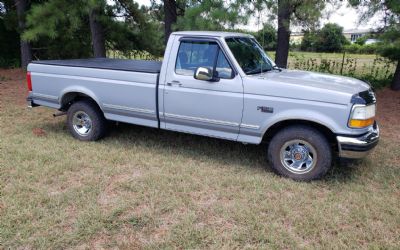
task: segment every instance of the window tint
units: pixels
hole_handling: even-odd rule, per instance
[[[220,78],[232,78],[232,70],[226,58],[223,53],[219,48],[217,43],[213,42],[197,42],[183,41],[180,45],[176,62],[175,71],[178,74],[190,76],[193,76],[195,71],[199,67],[206,67],[214,69],[215,62],[217,63],[216,68],[216,76]],[[217,61],[215,61],[216,56],[218,56]]]

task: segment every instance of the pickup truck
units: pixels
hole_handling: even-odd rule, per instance
[[[331,168],[333,157],[363,158],[377,145],[379,138],[379,128],[375,121],[376,97],[369,84],[357,79],[327,74],[284,69],[277,67],[264,51],[252,35],[237,33],[203,31],[199,32],[175,32],[170,36],[162,62],[152,61],[109,59],[105,58],[91,59],[53,60],[34,61],[28,65],[27,82],[29,90],[28,106],[44,106],[56,109],[67,115],[67,124],[72,136],[83,141],[97,140],[105,135],[108,120],[224,139],[249,144],[261,144],[265,149],[271,168],[279,174],[297,180],[307,181],[320,178]]]

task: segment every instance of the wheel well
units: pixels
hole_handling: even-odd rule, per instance
[[[95,100],[91,97],[85,94],[78,92],[69,92],[71,93],[67,93],[62,97],[61,102],[61,106],[60,110],[67,111],[71,105],[75,102],[82,100],[90,100],[97,104],[99,106]]]
[[[337,144],[336,135],[327,127],[318,123],[304,120],[286,120],[277,123],[272,126],[268,128],[263,137],[263,142],[269,142],[276,133],[282,129],[289,126],[296,125],[302,125],[309,126],[321,132],[328,140],[334,149],[337,149]]]

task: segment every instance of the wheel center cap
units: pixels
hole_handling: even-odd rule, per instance
[[[301,160],[302,158],[302,154],[300,153],[295,153],[294,156],[295,160]]]

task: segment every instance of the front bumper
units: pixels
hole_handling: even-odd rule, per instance
[[[379,138],[379,128],[377,123],[375,122],[371,129],[367,133],[360,136],[355,137],[347,136],[337,136],[338,145],[339,153],[339,157],[345,158],[356,159],[362,158],[369,154],[374,148],[378,144]]]

